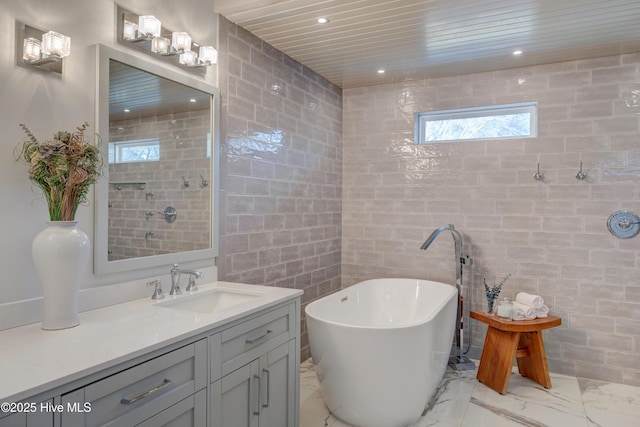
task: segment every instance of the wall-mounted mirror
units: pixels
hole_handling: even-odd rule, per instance
[[[105,173],[96,186],[94,270],[99,274],[141,269],[215,257],[217,253],[217,135],[219,111],[219,93],[216,88],[200,79],[121,51],[98,45],[97,130],[102,142],[101,149],[105,162]]]

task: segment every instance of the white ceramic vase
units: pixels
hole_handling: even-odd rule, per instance
[[[86,234],[77,227],[77,221],[49,221],[47,227],[34,238],[32,245],[32,256],[43,288],[44,302],[43,320],[41,328],[45,330],[55,330],[73,327],[79,324],[77,304],[79,286],[90,255],[90,242]]]

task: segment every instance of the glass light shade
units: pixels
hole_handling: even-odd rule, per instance
[[[211,46],[201,46],[199,49],[199,62],[204,65],[209,65],[217,63],[217,50]]]
[[[197,64],[197,55],[195,52],[191,51],[186,51],[188,52],[181,53],[179,57],[179,62],[184,65],[189,66],[196,66]]]
[[[33,38],[25,38],[23,46],[23,59],[28,62],[31,62],[39,60],[41,55],[41,41],[37,39]]]
[[[70,52],[70,37],[64,35],[53,31],[50,31],[42,35],[42,41],[41,48],[42,56],[45,57],[55,56],[61,58],[68,56]]]
[[[151,46],[151,50],[155,53],[163,54],[167,54],[169,50],[169,39],[164,37],[155,37],[152,39]]]
[[[182,52],[186,52],[191,51],[191,45],[192,41],[190,36],[185,32],[172,32],[172,38],[171,45],[178,51]]]
[[[152,15],[145,15],[139,17],[138,29],[140,33],[144,34],[146,36],[157,37],[161,35],[161,21],[160,21]]]
[[[135,40],[136,40],[137,36],[136,32],[138,31],[138,25],[135,23],[125,20],[124,19],[123,32],[123,39],[128,41]]]

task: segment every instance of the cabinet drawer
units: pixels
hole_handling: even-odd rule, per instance
[[[192,395],[198,390],[206,386],[206,358],[207,350],[206,339],[178,349],[135,366],[89,385],[84,388],[63,396],[63,404],[77,404],[82,406],[84,402],[91,402],[90,413],[63,413],[63,425],[74,425],[95,426],[99,425],[118,426],[130,426],[135,425],[168,407]]]
[[[138,425],[137,427],[157,427],[161,426],[182,427],[194,427],[207,425],[207,389],[202,390],[182,401],[168,408]]]
[[[244,365],[264,353],[288,341],[295,331],[295,305],[291,304],[274,310],[223,331],[211,337],[211,378],[212,382]]]

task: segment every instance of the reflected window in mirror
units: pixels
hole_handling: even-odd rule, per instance
[[[109,142],[109,164],[139,162],[160,161],[160,141],[158,137],[140,140],[113,142]],[[120,129],[124,130],[124,128],[118,128]]]

